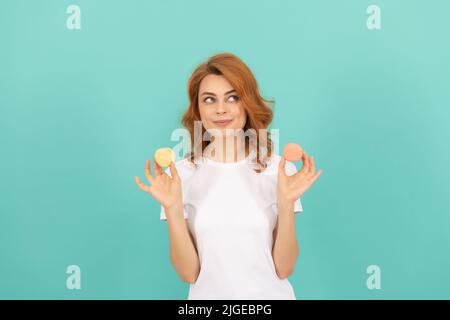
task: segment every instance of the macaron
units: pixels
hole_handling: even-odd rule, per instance
[[[160,148],[158,149],[157,149],[154,156],[155,160],[159,166],[164,167],[168,167],[173,162],[175,162],[175,154],[171,148]]]
[[[288,161],[293,162],[299,161],[302,157],[304,151],[303,150],[300,146],[300,145],[293,143],[289,143],[284,146],[283,154],[284,158]]]

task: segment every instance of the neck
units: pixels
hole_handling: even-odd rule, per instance
[[[206,152],[206,156],[211,159],[218,162],[236,162],[244,159],[248,156],[249,152],[248,147],[245,143],[245,137],[238,135],[231,135],[229,136],[216,136],[212,137],[212,141],[205,150]]]

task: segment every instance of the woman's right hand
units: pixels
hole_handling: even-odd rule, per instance
[[[156,162],[153,158],[153,165],[155,176],[152,176],[150,169],[150,161],[146,160],[145,171],[146,177],[150,184],[150,186],[145,185],[141,182],[139,176],[134,176],[137,184],[141,190],[150,194],[163,206],[166,211],[177,205],[182,205],[182,193],[181,180],[175,167],[174,162],[171,163],[169,167],[170,168],[171,178]]]

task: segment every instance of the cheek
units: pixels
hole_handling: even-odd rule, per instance
[[[241,106],[239,106],[238,113],[240,120],[245,123],[246,119],[246,113],[245,109]]]
[[[201,116],[202,120],[206,120],[207,116],[208,116],[207,111],[207,110],[204,106],[200,105],[199,106],[199,110],[200,118]]]
[[[209,120],[211,117],[210,110],[209,112],[207,106],[203,106],[199,105],[199,109],[200,119],[204,127],[207,128],[211,127],[211,123],[210,125],[208,118]]]

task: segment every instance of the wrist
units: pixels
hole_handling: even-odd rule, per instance
[[[288,199],[283,199],[279,198],[278,201],[278,211],[281,212],[290,212],[294,210],[294,203],[296,202]]]
[[[165,212],[169,214],[169,215],[173,215],[174,213],[182,211],[181,212],[182,214],[183,210],[183,204],[181,200],[179,201],[177,201],[167,206],[164,206],[164,208]]]

